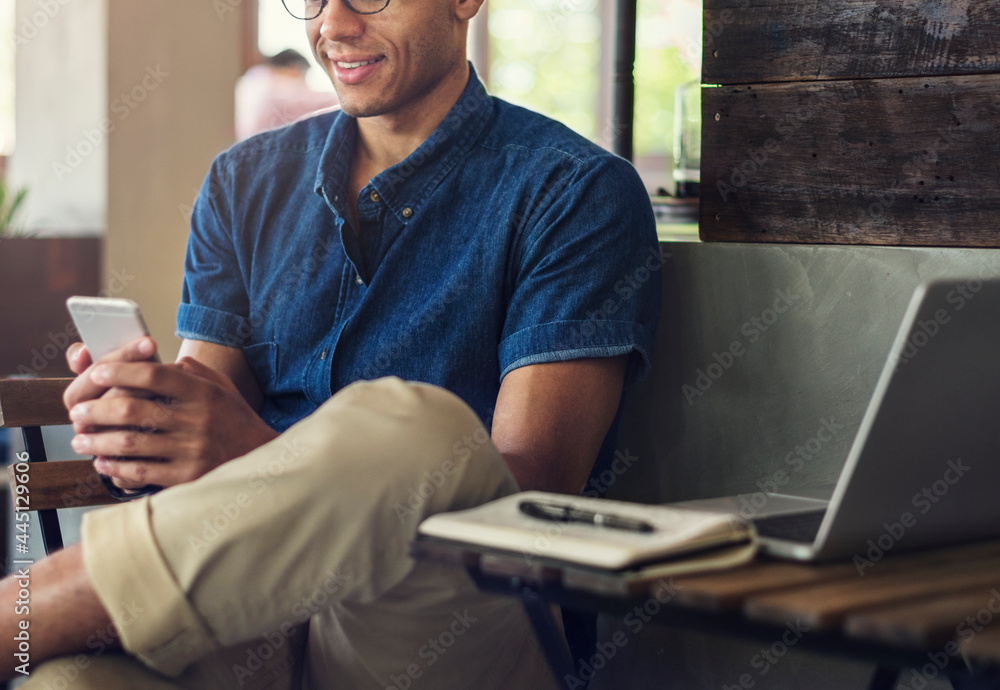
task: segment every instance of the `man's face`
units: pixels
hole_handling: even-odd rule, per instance
[[[452,0],[392,0],[382,13],[364,16],[354,13],[339,0],[331,0],[319,17],[307,23],[307,34],[318,62],[331,78],[344,113],[356,117],[402,114],[409,108],[419,107],[421,101],[434,98],[435,89],[464,65],[464,29],[454,12]]]

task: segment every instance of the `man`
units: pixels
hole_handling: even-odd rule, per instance
[[[144,687],[286,687],[301,669],[308,687],[545,687],[551,683],[516,603],[479,595],[461,570],[413,562],[405,554],[420,518],[530,488],[579,492],[619,407],[623,386],[647,369],[658,310],[658,256],[648,200],[631,167],[550,121],[487,97],[465,60],[465,31],[483,0],[308,0],[302,5],[315,55],[335,84],[343,110],[252,139],[217,159],[195,208],[178,332],[185,338],[177,365],[152,364],[155,344],[144,338],[94,365],[80,349],[70,353],[71,366],[82,374],[67,393],[77,452],[97,455],[96,467],[126,491],[157,484],[169,490],[87,517],[81,543],[33,568],[33,661],[93,649],[94,633],[113,625],[129,653],[172,680],[142,676]],[[79,687],[106,687],[107,678],[144,673],[126,657],[103,655],[78,672]],[[303,637],[294,625],[309,618],[308,661],[288,657]],[[0,584],[0,600],[14,602],[16,580]],[[168,402],[113,394],[138,388]],[[43,668],[51,679],[63,672],[58,661]]]

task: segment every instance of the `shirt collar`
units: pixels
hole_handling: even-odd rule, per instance
[[[466,156],[483,130],[492,112],[492,100],[470,63],[470,75],[465,88],[456,103],[431,135],[403,161],[374,177],[370,183],[401,222],[405,223],[419,213],[422,203],[456,164]],[[342,218],[347,218],[350,166],[357,135],[357,120],[342,113],[334,122],[321,155],[314,188]]]
[[[350,218],[348,200],[350,173],[350,166],[357,136],[357,120],[339,111],[331,126],[318,165],[314,187],[314,191],[324,197],[328,205],[343,219]]]

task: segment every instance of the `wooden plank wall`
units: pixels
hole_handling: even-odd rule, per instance
[[[704,34],[701,235],[704,240],[1000,247],[1000,1],[984,0],[705,0]]]
[[[0,377],[19,375],[54,377],[72,375],[65,362],[64,351],[70,343],[79,340],[65,305],[66,298],[72,295],[96,295],[101,287],[100,281],[102,240],[97,237],[60,237],[56,238],[0,238]]]

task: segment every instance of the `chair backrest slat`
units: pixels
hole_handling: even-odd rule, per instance
[[[50,379],[0,379],[0,427],[24,427],[69,424],[68,414],[62,402],[63,392],[73,380],[72,378],[54,378]]]
[[[14,511],[37,510],[45,553],[51,553],[63,547],[63,542],[57,509],[118,503],[108,492],[89,460],[75,460],[48,462],[40,427],[63,425],[71,423],[61,397],[73,378],[53,378],[49,379],[0,379],[0,427],[12,428],[21,427],[24,437],[26,454],[24,463],[18,457],[8,468],[9,485]]]
[[[16,510],[42,510],[113,504],[119,502],[108,493],[89,460],[70,460],[57,462],[27,463],[14,463],[7,468],[13,498]],[[19,485],[25,485],[28,489],[19,491]],[[18,496],[25,496],[28,500],[18,500]]]

